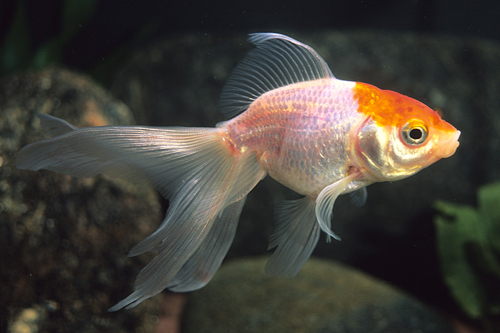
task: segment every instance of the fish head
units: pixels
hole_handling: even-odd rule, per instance
[[[369,100],[360,101],[370,104],[368,109],[358,108],[366,117],[356,130],[354,141],[356,145],[352,148],[356,151],[356,159],[368,177],[375,181],[383,181],[403,179],[410,176],[441,159],[452,156],[459,145],[458,139],[461,132],[441,118],[439,114],[422,103],[409,97],[393,92],[366,85],[374,92]]]

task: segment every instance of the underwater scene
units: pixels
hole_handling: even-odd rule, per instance
[[[16,332],[500,332],[500,46],[500,3],[464,1],[297,1],[235,2],[98,0],[16,1],[0,3],[0,332]]]

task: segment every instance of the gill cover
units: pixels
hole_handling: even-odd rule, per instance
[[[413,120],[405,121],[403,126],[381,126],[369,118],[359,130],[356,138],[358,150],[357,154],[361,164],[365,166],[367,172],[373,177],[375,181],[391,181],[405,178],[417,172],[435,161],[431,153],[433,145],[429,136],[429,127],[424,122],[419,120],[416,124]]]

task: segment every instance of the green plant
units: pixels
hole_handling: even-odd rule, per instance
[[[0,65],[0,76],[6,75],[19,70],[38,69],[51,65],[61,63],[65,44],[73,38],[78,32],[82,25],[87,22],[94,10],[97,0],[66,0],[63,4],[60,33],[56,36],[49,40],[36,50],[31,50],[30,39],[30,33],[27,20],[25,2],[19,1],[17,8],[15,17],[1,46]]]
[[[470,206],[454,204],[440,201],[436,203],[437,214],[435,220],[437,231],[437,245],[439,253],[443,277],[453,296],[464,311],[472,318],[486,320],[490,326],[493,318],[500,315],[500,183],[495,183],[480,188],[478,192],[478,209]]]
[[[60,23],[59,33],[34,50],[31,44],[32,36],[28,26],[28,21],[25,1],[19,1],[16,10],[16,14],[0,47],[0,77],[20,71],[41,69],[51,66],[58,66],[63,65],[63,59],[68,43],[77,36],[83,26],[88,22],[92,15],[96,15],[97,0],[65,0],[61,2],[62,6],[61,15],[58,19]],[[102,55],[103,60],[93,64],[90,72],[94,79],[104,85],[109,84],[111,74],[117,66],[125,57],[136,49],[138,45],[160,29],[160,20],[154,16],[124,42]],[[103,38],[102,35],[95,38]]]

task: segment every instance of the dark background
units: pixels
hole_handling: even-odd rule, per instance
[[[71,68],[87,71],[117,55],[116,50],[133,40],[133,47],[180,32],[189,31],[202,34],[214,32],[231,34],[270,31],[294,33],[322,29],[338,29],[342,30],[369,29],[393,31],[411,31],[420,33],[483,37],[498,40],[500,32],[500,1],[432,0],[387,0],[371,1],[355,0],[334,1],[328,0],[306,1],[247,0],[229,1],[198,1],[164,0],[158,1],[120,0],[98,0],[88,22],[82,22],[80,29],[64,49],[63,64]],[[30,49],[35,50],[60,32],[63,0],[26,0],[27,17],[30,31]],[[0,5],[0,46],[13,20],[19,0],[1,0]]]

